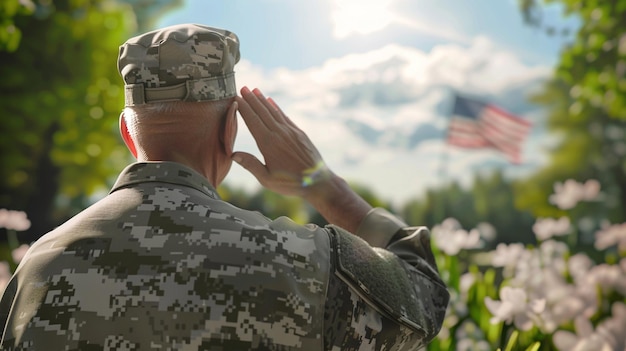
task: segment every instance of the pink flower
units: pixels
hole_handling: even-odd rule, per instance
[[[593,261],[585,254],[581,253],[578,253],[569,258],[567,265],[568,265],[568,270],[575,282],[579,281],[584,278],[589,271],[594,265]]]
[[[515,265],[525,252],[525,248],[523,244],[519,243],[515,243],[509,244],[499,243],[496,247],[496,249],[493,253],[492,259],[492,263],[494,267],[505,267]]]
[[[596,180],[589,180],[584,183],[579,183],[572,179],[568,179],[563,183],[557,182],[554,186],[554,194],[550,196],[549,201],[561,209],[566,210],[573,208],[581,201],[589,201],[597,199],[597,198],[600,193],[600,183]]]
[[[533,230],[536,235],[537,239],[541,241],[546,240],[554,236],[560,236],[565,235],[569,233],[570,225],[570,221],[568,217],[562,217],[557,220],[550,218],[538,219],[533,226]]]
[[[559,350],[566,351],[572,350],[577,351],[605,351],[622,350],[626,349],[626,335],[623,330],[626,330],[626,306],[622,303],[617,302],[612,305],[612,310],[611,317],[606,319],[599,324],[595,330],[587,318],[581,316],[575,319],[576,334],[566,331],[556,331],[553,336],[553,341],[555,345]]]
[[[494,300],[487,296],[484,301],[486,306],[493,316],[490,322],[494,324],[500,322],[510,323],[513,322],[518,329],[525,331],[531,329],[533,325],[533,319],[545,309],[545,300],[539,299],[529,301],[527,294],[523,289],[505,286],[501,289],[500,294],[501,301]]]
[[[616,291],[626,296],[626,281],[624,277],[623,271],[619,265],[600,264],[591,268],[588,273],[584,278],[583,284],[590,289],[595,289],[599,288],[604,292]]]
[[[31,223],[28,219],[25,212],[21,211],[17,211],[2,209],[0,209],[0,228],[5,228],[18,231],[22,231],[26,230],[30,227]]]
[[[595,246],[598,250],[602,250],[617,244],[619,251],[626,251],[626,223],[623,223],[610,226],[606,226],[595,234]]]
[[[482,243],[479,231],[477,229],[473,229],[469,232],[461,228],[460,223],[455,219],[449,218],[433,228],[433,237],[438,248],[448,255],[456,255],[463,249],[471,249],[480,247]]]

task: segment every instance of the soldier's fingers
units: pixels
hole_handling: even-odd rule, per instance
[[[265,183],[269,176],[269,173],[265,165],[254,156],[248,153],[247,152],[233,152],[232,159],[240,165],[245,169],[249,171],[261,184]]]
[[[252,91],[254,94],[265,107],[272,116],[273,120],[279,124],[286,123],[285,117],[284,113],[280,110],[275,102],[271,103],[269,98],[266,98],[258,88],[256,88]]]
[[[247,102],[251,109],[258,117],[267,128],[272,131],[277,129],[276,122],[274,117],[268,108],[255,93],[251,92],[247,87],[241,88],[241,95],[243,99]]]
[[[268,128],[263,121],[251,107],[246,100],[239,96],[236,96],[235,99],[238,105],[238,110],[243,119],[251,133],[256,139],[261,136],[262,133],[268,133]]]
[[[271,98],[267,98],[267,101],[279,112],[286,122],[288,124],[292,127],[298,129],[300,128],[288,117],[274,100],[270,97]]]

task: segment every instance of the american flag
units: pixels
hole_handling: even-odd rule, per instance
[[[531,123],[496,106],[476,100],[456,95],[452,116],[449,126],[447,142],[452,145],[467,148],[493,148],[503,152],[512,163],[520,164],[523,143],[531,127]]]

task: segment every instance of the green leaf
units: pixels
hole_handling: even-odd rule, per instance
[[[506,346],[504,351],[512,351],[518,339],[519,333],[517,330],[514,330],[509,338]]]
[[[526,351],[538,351],[541,345],[542,344],[538,341],[537,341],[527,348]]]

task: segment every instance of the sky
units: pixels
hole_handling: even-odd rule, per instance
[[[557,137],[547,133],[544,127],[546,112],[528,102],[528,97],[538,91],[551,74],[563,47],[572,37],[549,36],[537,28],[525,24],[516,0],[234,0],[186,0],[183,6],[166,14],[157,23],[158,27],[183,23],[198,23],[231,30],[240,38],[241,59],[235,68],[237,85],[261,89],[266,96],[272,97],[317,146],[329,167],[348,181],[368,187],[381,199],[400,205],[421,196],[429,189],[453,180],[469,186],[475,176],[501,169],[510,177],[522,177],[531,174],[547,162],[546,151],[558,141]],[[522,164],[513,165],[500,153],[491,149],[471,150],[457,148],[444,143],[454,95],[461,94],[494,104],[532,123],[533,127],[524,145]],[[226,180],[227,184],[251,190],[258,189],[258,181],[235,164]],[[576,19],[562,17],[560,7],[550,6],[542,11],[544,20],[561,28],[576,29]],[[260,157],[253,139],[240,119],[240,133],[234,149],[250,152]]]

